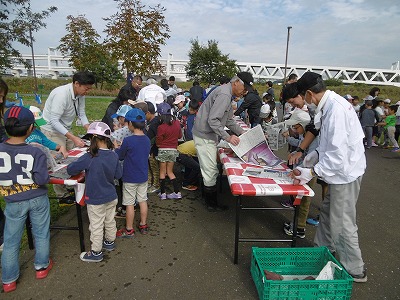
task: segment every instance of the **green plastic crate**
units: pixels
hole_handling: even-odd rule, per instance
[[[266,279],[263,271],[266,270],[283,275],[318,275],[328,261],[332,261],[341,267],[339,262],[335,259],[326,247],[294,248],[263,248],[253,247],[252,251],[251,274],[256,286],[260,299],[265,300],[285,299],[286,300],[302,299],[306,300],[321,299],[327,300],[330,299],[351,299],[353,279],[344,269],[340,270],[336,268],[334,276],[334,280],[292,280],[274,281]]]

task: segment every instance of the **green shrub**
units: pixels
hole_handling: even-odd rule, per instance
[[[330,79],[324,80],[324,81],[327,87],[328,86],[341,86],[343,85],[343,81],[339,79],[331,78]]]

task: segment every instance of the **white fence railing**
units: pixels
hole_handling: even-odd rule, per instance
[[[324,79],[341,79],[345,83],[360,83],[380,85],[389,85],[400,86],[400,73],[399,62],[392,64],[391,69],[356,68],[350,67],[315,66],[295,65],[288,65],[286,72],[287,76],[292,73],[296,74],[300,77],[304,72],[313,71],[321,74]],[[64,73],[70,74],[75,70],[68,65],[68,57],[63,57],[62,55],[58,55],[54,48],[49,48],[47,55],[35,55],[35,66],[38,77],[46,76],[56,78]],[[250,62],[237,62],[237,66],[243,71],[247,71],[253,74],[255,80],[263,80],[282,81],[284,78],[285,68],[284,64],[248,63]],[[166,59],[162,57],[159,61],[164,68],[164,76],[175,76],[178,81],[185,81],[188,79],[186,74],[185,67],[189,60],[182,60],[172,59],[172,56]],[[32,70],[27,70],[23,64],[15,63],[12,69],[7,71],[11,74],[18,77],[32,75]],[[32,59],[31,55],[25,54],[21,57],[32,65]]]

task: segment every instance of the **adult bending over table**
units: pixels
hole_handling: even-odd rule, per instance
[[[42,132],[51,140],[69,150],[75,147],[84,147],[85,143],[81,138],[73,134],[71,130],[73,122],[76,120],[76,125],[83,126],[87,130],[89,122],[85,112],[85,95],[93,86],[95,82],[95,78],[93,74],[86,71],[74,73],[72,83],[67,84],[53,89],[46,100],[43,112],[43,117],[47,123],[41,127]],[[64,197],[66,193],[64,186],[55,185],[54,189],[58,197]]]
[[[315,109],[314,125],[320,132],[320,139],[317,151],[312,152],[305,157],[303,164],[309,168],[295,168],[295,184],[303,184],[308,182],[316,175],[328,184],[328,190],[323,200],[320,212],[320,221],[314,241],[315,246],[327,246],[331,252],[335,252],[339,255],[339,259],[344,267],[353,278],[355,282],[367,282],[367,276],[359,245],[356,220],[356,206],[359,194],[362,178],[366,168],[366,161],[363,142],[364,134],[357,116],[351,104],[341,96],[332,91],[327,90],[320,74],[307,71],[297,82],[300,95],[304,98],[309,109]]]
[[[230,80],[230,84],[222,85],[213,90],[201,106],[197,114],[195,123],[192,131],[200,165],[201,172],[203,179],[203,193],[208,211],[217,211],[226,210],[227,206],[218,205],[217,198],[217,187],[216,185],[218,173],[217,160],[217,144],[220,138],[234,145],[238,145],[240,141],[238,135],[242,134],[244,131],[236,122],[233,118],[233,109],[231,103],[233,97],[241,97],[248,91],[252,91],[253,77],[249,72],[240,72]],[[234,134],[230,135],[224,130],[225,126],[231,130]]]

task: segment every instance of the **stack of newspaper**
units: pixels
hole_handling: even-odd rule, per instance
[[[241,160],[248,164],[265,167],[271,168],[275,166],[279,166],[283,161],[274,154],[271,150],[267,142],[264,134],[260,124],[246,132],[240,136],[240,143],[236,146],[229,144],[231,148]]]

